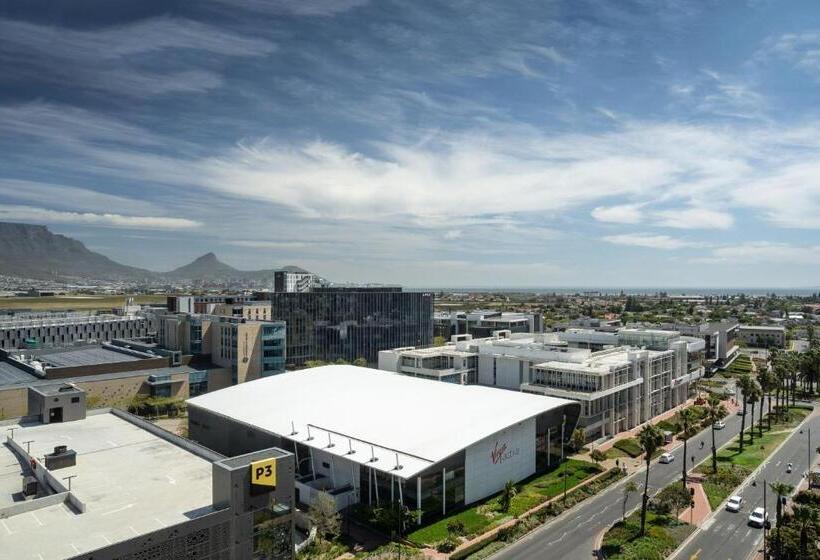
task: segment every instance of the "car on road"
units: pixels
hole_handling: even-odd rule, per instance
[[[726,504],[726,510],[732,512],[737,512],[740,510],[742,502],[742,497],[735,495],[736,496],[731,496],[728,500]]]
[[[750,526],[762,528],[768,519],[768,515],[761,506],[754,509],[751,513],[748,518],[748,522]]]
[[[674,455],[670,453],[665,453],[661,455],[659,459],[659,463],[668,464],[673,462],[674,460]]]
[[[726,427],[726,423],[722,420],[719,420],[715,422],[714,427],[717,430],[723,429]]]
[[[736,393],[735,389],[731,388],[727,388],[724,390],[724,394],[727,396],[734,396],[737,394]]]

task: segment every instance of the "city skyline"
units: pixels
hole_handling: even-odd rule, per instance
[[[170,9],[153,1],[124,7],[89,1],[60,12],[36,3],[0,7],[0,134],[0,220],[47,225],[122,263],[166,271],[209,251],[241,270],[296,264],[338,281],[399,283],[411,287],[483,286],[502,287],[598,286],[813,287],[820,272],[820,133],[820,120],[814,99],[820,77],[820,9],[806,1],[785,7],[769,2],[599,6],[588,3],[521,4],[503,9],[471,3],[405,5],[363,0],[247,3],[213,1]]]

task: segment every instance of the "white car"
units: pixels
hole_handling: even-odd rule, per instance
[[[674,459],[674,455],[670,453],[665,453],[661,455],[659,459],[659,463],[667,464],[672,463]]]
[[[723,429],[726,427],[726,423],[722,420],[719,420],[715,422],[714,427],[717,430]]]
[[[749,525],[756,527],[762,528],[764,525],[766,520],[768,520],[768,515],[761,506],[754,509],[748,518]]]
[[[731,512],[737,512],[740,510],[742,502],[742,497],[736,495],[730,497],[727,502],[725,509]]]

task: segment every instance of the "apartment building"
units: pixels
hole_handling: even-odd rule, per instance
[[[156,330],[156,320],[153,313],[140,313],[119,315],[110,313],[99,314],[76,312],[36,312],[0,316],[0,349],[9,350],[21,348],[32,348],[70,346],[74,344],[86,342],[109,342],[114,339],[123,338],[136,338],[148,336]]]
[[[539,313],[502,312],[495,310],[475,310],[469,312],[459,311],[434,312],[434,336],[442,337],[448,340],[454,335],[469,334],[476,338],[491,337],[494,331],[505,330],[515,333],[534,333],[543,331],[543,316]]]
[[[492,337],[476,340],[466,334],[439,348],[403,348],[379,352],[379,368],[429,379],[478,384],[579,401],[582,408],[578,426],[585,428],[588,439],[607,437],[632,428],[684,402],[689,397],[691,383],[702,375],[705,343],[701,339],[682,336],[678,333],[643,329],[622,329],[615,333],[572,328],[565,332],[537,334],[498,332]]]

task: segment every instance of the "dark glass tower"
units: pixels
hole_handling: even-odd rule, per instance
[[[288,367],[299,367],[309,360],[335,361],[340,359],[350,362],[363,357],[370,363],[377,363],[379,351],[404,346],[427,346],[433,342],[433,294],[425,292],[405,292],[399,287],[326,287],[303,293],[257,293],[257,299],[270,299],[272,306],[272,318],[285,321],[287,342],[286,358]]]

